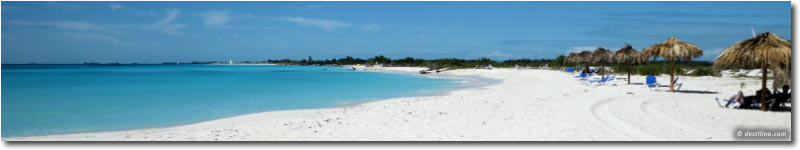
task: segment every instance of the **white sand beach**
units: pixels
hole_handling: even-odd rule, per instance
[[[634,85],[626,85],[621,79],[616,85],[600,86],[586,86],[566,73],[550,70],[524,69],[496,69],[490,70],[460,69],[445,72],[440,74],[455,76],[478,76],[499,80],[500,83],[479,87],[455,90],[443,95],[387,99],[353,106],[333,108],[266,112],[245,115],[174,127],[123,131],[11,138],[2,139],[8,141],[37,141],[41,140],[68,141],[226,141],[380,141],[384,140],[399,141],[475,141],[649,141],[723,141],[734,140],[734,129],[738,127],[757,127],[791,129],[791,112],[762,112],[758,110],[743,110],[720,108],[714,98],[719,97],[727,98],[739,91],[741,82],[746,84],[744,92],[750,95],[760,88],[760,80],[756,78],[680,77],[682,93],[668,93],[668,87],[661,87],[659,91],[651,91],[642,84],[644,76],[632,76]],[[381,71],[418,73],[422,68],[382,67]],[[661,84],[668,85],[669,76],[658,76]]]

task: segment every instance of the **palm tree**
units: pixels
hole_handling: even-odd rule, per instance
[[[591,62],[595,64],[600,64],[601,66],[600,70],[601,72],[601,79],[602,77],[603,79],[605,70],[604,65],[611,62],[611,57],[612,53],[610,50],[603,48],[598,47],[594,52],[593,50],[592,55]]]
[[[646,57],[643,57],[640,52],[639,52],[630,45],[626,43],[626,46],[620,49],[614,54],[612,56],[612,60],[616,63],[620,64],[624,64],[627,66],[628,72],[628,84],[630,84],[630,79],[631,81],[630,75],[632,71],[632,65],[635,65],[643,63],[647,61]]]
[[[686,42],[681,41],[673,36],[667,40],[663,42],[654,44],[651,46],[643,50],[642,53],[646,58],[652,57],[656,58],[661,57],[670,62],[670,92],[674,92],[674,79],[676,67],[675,66],[675,61],[685,60],[689,61],[693,58],[702,56],[702,50],[692,43]]]
[[[726,66],[757,67],[761,67],[762,71],[761,110],[766,112],[766,106],[764,103],[766,99],[766,91],[767,67],[771,65],[790,67],[791,63],[791,43],[788,41],[769,32],[766,32],[752,38],[738,42],[724,51],[714,62],[714,67],[718,68]]]

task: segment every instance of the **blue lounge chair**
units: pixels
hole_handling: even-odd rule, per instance
[[[588,80],[584,81],[584,84],[587,85],[594,85],[594,83],[597,83],[603,85],[607,85],[608,82],[613,82],[611,81],[615,80],[616,76],[607,76],[605,77],[600,79],[594,80]]]
[[[566,72],[571,73],[573,73],[575,71],[573,67],[567,67],[566,70]]]
[[[608,85],[610,83],[616,82],[616,75],[614,75],[609,77],[608,77],[606,81],[602,81],[599,83],[605,84],[603,85]]]
[[[590,77],[591,75],[586,73],[582,73],[579,75],[574,77],[574,78],[578,78],[583,79]]]
[[[647,77],[646,75],[646,81],[645,85],[652,91],[656,89],[660,86],[657,82],[656,79],[656,77],[652,75],[648,75]]]
[[[721,108],[739,108],[737,107],[741,106],[745,104],[734,100],[728,99],[724,99],[724,97],[721,101],[719,97],[716,97],[715,99],[718,104]],[[728,103],[732,104],[733,105],[726,106]],[[734,95],[730,97],[737,96],[735,95]],[[726,104],[723,104],[724,103]]]

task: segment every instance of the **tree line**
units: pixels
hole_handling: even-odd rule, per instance
[[[576,65],[573,63],[564,61],[565,57],[563,54],[550,59],[512,59],[501,61],[496,61],[485,57],[474,59],[446,58],[436,59],[425,59],[409,57],[394,59],[380,55],[365,59],[348,56],[343,58],[323,59],[313,59],[311,56],[306,59],[295,60],[289,59],[280,59],[276,60],[270,59],[265,62],[269,63],[283,65],[307,65],[328,66],[351,65],[373,65],[378,64],[389,67],[426,67],[433,70],[444,68],[456,69],[475,68],[484,68],[489,66],[501,68],[524,67],[541,67],[546,66],[552,69],[561,69],[564,67],[571,67]],[[685,61],[680,63],[686,68],[696,70],[690,74],[685,74],[685,72],[679,72],[685,75],[695,75],[699,76],[706,75],[715,75],[716,73],[711,70],[712,62],[704,61]],[[666,64],[669,62],[663,61],[652,61],[647,64],[638,66],[634,68],[634,73],[643,75],[650,74],[658,74],[667,73]],[[624,72],[624,65],[614,64],[608,65],[616,72]]]

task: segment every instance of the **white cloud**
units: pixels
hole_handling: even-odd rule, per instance
[[[570,47],[570,50],[567,52],[573,52],[577,53],[583,51],[591,51],[595,50],[600,46],[578,46],[574,47]]]
[[[67,33],[63,33],[63,35],[73,38],[83,39],[90,40],[104,40],[114,42],[119,42],[120,40],[114,37],[100,34],[92,33],[83,33],[65,32]]]
[[[231,12],[227,11],[209,11],[199,14],[204,18],[204,22],[207,27],[223,27],[225,23],[231,21],[231,18],[227,15]]]
[[[49,24],[50,25],[60,28],[70,29],[81,30],[107,30],[104,28],[93,24],[82,22],[54,22]]]
[[[95,33],[88,33],[68,32],[59,33],[62,34],[60,35],[70,38],[66,40],[81,42],[85,42],[90,41],[90,42],[99,41],[97,40],[104,42],[104,43],[117,44],[129,46],[137,45],[137,42],[132,41],[128,41],[122,40],[113,36]]]
[[[510,58],[513,56],[515,56],[511,53],[502,52],[494,50],[492,51],[486,51],[478,53],[472,54],[472,57],[485,57],[496,60],[502,60]]]
[[[726,50],[726,48],[713,48],[710,50],[704,50],[703,52],[703,56],[700,57],[701,59],[706,58],[704,59],[709,59],[713,60],[717,58],[720,54]]]
[[[285,17],[281,18],[278,18],[281,20],[291,22],[298,24],[302,26],[310,26],[319,27],[329,31],[335,30],[341,28],[345,28],[350,26],[350,24],[339,21],[320,19],[309,18],[299,17]]]
[[[366,32],[377,31],[381,30],[385,27],[380,26],[382,25],[374,24],[365,24],[367,25],[362,25],[362,31]]]
[[[28,26],[38,26],[51,27],[64,29],[77,30],[88,30],[103,31],[108,29],[90,23],[82,22],[67,21],[47,22],[28,22],[16,20],[12,21],[10,23]]]
[[[187,27],[185,24],[172,23],[179,15],[181,11],[174,9],[168,9],[165,13],[163,18],[157,22],[152,24],[102,24],[100,25],[86,22],[74,21],[66,21],[44,22],[29,22],[25,21],[15,20],[7,21],[11,24],[26,26],[58,28],[58,29],[82,31],[92,31],[104,33],[123,34],[127,34],[119,29],[132,29],[155,30],[163,32],[164,34],[175,35],[179,35],[183,34],[178,30]]]
[[[109,4],[109,6],[112,10],[113,11],[117,11],[117,9],[123,8],[125,7],[119,4],[111,3],[113,4]]]
[[[171,22],[178,17],[179,13],[180,15],[180,10],[174,9],[167,9],[165,17],[158,23],[161,24],[167,24]]]
[[[179,10],[175,9],[168,9],[165,14],[165,15],[166,16],[153,27],[157,28],[163,32],[163,33],[173,35],[181,35],[182,33],[178,31],[180,29],[186,27],[186,25],[180,24],[173,24],[172,21],[173,21],[179,16],[180,12]]]

